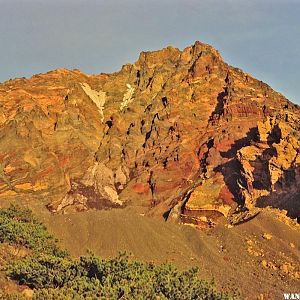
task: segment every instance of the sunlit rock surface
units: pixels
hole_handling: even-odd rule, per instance
[[[171,47],[152,52],[142,52],[136,63],[124,65],[120,71],[112,74],[87,75],[77,70],[72,71],[61,69],[36,75],[29,79],[16,79],[0,83],[0,197],[39,197],[48,201],[48,208],[54,212],[63,212],[131,206],[146,214],[171,218],[200,227],[215,223],[220,216],[229,216],[238,206],[251,210],[257,207],[271,206],[287,210],[290,217],[299,217],[300,185],[299,151],[300,139],[300,109],[267,85],[239,69],[227,65],[216,50],[208,45],[197,42],[181,51]]]

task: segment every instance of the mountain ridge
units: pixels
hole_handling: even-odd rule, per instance
[[[142,52],[135,63],[124,65],[118,73],[87,75],[78,70],[59,69],[25,79],[10,80],[0,84],[1,167],[0,178],[0,198],[11,198],[39,196],[44,198],[50,210],[56,212],[131,206],[143,214],[169,218],[201,228],[212,226],[223,215],[234,223],[252,217],[258,209],[268,205],[286,210],[289,216],[299,218],[298,200],[300,192],[297,186],[300,179],[299,162],[299,125],[300,109],[267,85],[239,69],[229,66],[212,46],[197,42],[182,50],[171,47],[156,51]],[[238,214],[238,220],[232,220],[233,212]]]

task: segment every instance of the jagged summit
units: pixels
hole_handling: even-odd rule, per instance
[[[59,69],[27,79],[10,80],[0,85],[0,155],[1,159],[0,178],[0,198],[43,198],[53,212],[130,206],[145,214],[161,216],[200,227],[211,226],[221,216],[232,217],[232,211],[238,206],[251,211],[267,205],[287,210],[290,216],[299,217],[300,145],[299,127],[300,109],[283,96],[248,74],[225,63],[216,49],[199,41],[181,51],[176,48],[168,47],[158,51],[142,52],[135,63],[124,65],[121,71],[110,74],[87,75],[77,70]]]
[[[160,50],[154,51],[145,51],[141,52],[137,61],[133,65],[134,67],[139,68],[147,67],[152,68],[156,66],[159,66],[171,64],[175,66],[181,66],[179,65],[189,64],[198,60],[202,56],[212,56],[215,60],[219,59],[221,63],[223,60],[218,51],[211,46],[197,41],[194,45],[187,47],[181,51],[177,48],[169,46]],[[130,63],[122,67],[126,67],[132,66]]]

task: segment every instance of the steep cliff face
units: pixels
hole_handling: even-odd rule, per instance
[[[267,85],[238,69],[227,65],[216,50],[208,45],[198,42],[182,51],[171,47],[152,52],[142,52],[136,63],[124,65],[120,72],[89,76],[78,71],[58,70],[24,79],[10,80],[0,85],[0,161],[0,197],[39,196],[48,199],[48,206],[53,212],[131,206],[146,214],[161,216],[200,226],[214,223],[220,215],[229,216],[236,206],[245,206],[249,209],[268,205],[287,209],[291,217],[299,216],[300,142],[299,127],[300,109]]]

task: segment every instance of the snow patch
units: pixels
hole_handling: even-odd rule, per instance
[[[131,85],[127,83],[126,85],[127,89],[127,90],[124,94],[122,104],[121,102],[120,109],[121,111],[126,107],[132,102],[133,102],[133,96],[135,89],[135,88],[131,86]]]
[[[104,105],[106,101],[106,92],[93,90],[87,83],[80,83],[81,86],[83,90],[86,94],[96,105],[101,116],[101,120],[103,123],[104,117],[104,112],[103,114],[104,106]]]

